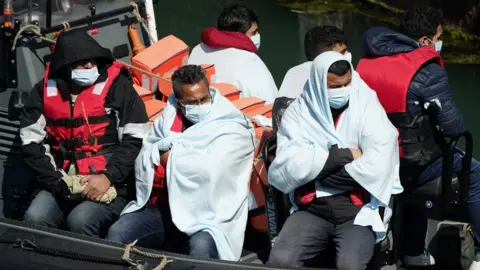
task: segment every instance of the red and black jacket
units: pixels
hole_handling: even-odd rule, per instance
[[[452,92],[449,87],[447,74],[440,54],[430,47],[419,48],[418,44],[412,39],[395,31],[382,27],[374,27],[365,32],[361,41],[364,56],[360,61],[356,69],[364,81],[374,90],[393,124],[399,129],[400,143],[402,185],[408,189],[408,179],[415,179],[430,164],[441,156],[441,145],[444,141],[436,139],[441,136],[455,136],[463,132],[464,128],[462,116],[452,97]],[[440,106],[431,106],[426,111],[424,105],[425,101],[431,103],[433,99]]]
[[[144,104],[133,87],[129,71],[118,64],[113,64],[113,57],[110,51],[103,48],[84,32],[75,30],[61,35],[57,41],[55,51],[47,75],[48,80],[42,80],[34,86],[22,112],[20,134],[27,164],[33,169],[39,182],[45,190],[53,191],[59,179],[65,175],[65,169],[73,162],[80,174],[100,173],[104,169],[108,178],[117,189],[120,197],[135,189],[134,162],[141,148],[143,138],[149,126]],[[97,60],[100,75],[95,84],[85,89],[79,94],[75,103],[71,102],[69,72],[68,66],[77,61],[92,58]]]
[[[416,115],[411,115],[407,110],[407,95],[410,84],[416,73],[427,63],[434,60],[443,68],[443,62],[438,52],[428,46],[415,49],[409,52],[386,56],[378,57],[365,57],[361,59],[357,66],[357,71],[365,82],[375,91],[391,122],[399,131],[399,140],[401,164],[402,167],[410,167],[414,165],[421,167],[428,165],[435,160],[441,155],[441,151],[436,142],[435,137],[435,129],[432,122],[431,116],[435,114],[430,114],[425,109]],[[432,101],[426,100],[422,102],[430,102]],[[423,106],[419,102],[418,106]]]

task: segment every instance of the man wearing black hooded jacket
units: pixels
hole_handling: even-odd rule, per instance
[[[54,228],[64,227],[73,232],[94,236],[106,233],[111,224],[117,220],[127,201],[132,197],[135,186],[134,169],[134,161],[140,150],[143,136],[148,130],[148,119],[143,102],[132,86],[132,81],[128,70],[116,62],[110,50],[102,47],[83,30],[71,30],[63,33],[58,37],[51,62],[46,71],[45,78],[35,85],[22,112],[20,135],[27,164],[35,171],[39,190],[26,213],[24,221]]]
[[[357,71],[365,82],[376,91],[380,101],[389,115],[391,121],[399,129],[401,152],[400,175],[405,192],[439,177],[442,171],[441,146],[438,136],[456,136],[464,131],[463,119],[453,99],[448,83],[448,78],[440,53],[442,48],[443,16],[441,11],[430,7],[424,8],[414,7],[406,10],[400,25],[400,33],[381,27],[375,27],[366,31],[362,38],[363,57],[357,67]],[[431,265],[436,262],[424,249],[424,241],[427,228],[427,219],[423,210],[414,205],[406,205],[404,209],[405,243],[406,241],[404,263],[411,266]],[[469,270],[480,270],[480,163],[473,159],[471,167],[468,200],[468,205],[474,233],[476,258]],[[462,152],[456,151],[454,158],[453,170],[458,173],[461,169]]]

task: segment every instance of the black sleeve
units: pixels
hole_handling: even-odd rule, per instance
[[[333,145],[330,149],[328,157],[322,170],[319,174],[314,180],[320,181],[330,175],[337,172],[341,169],[347,164],[353,161],[353,156],[349,148],[344,148],[340,149],[337,145]]]
[[[361,188],[361,187],[348,173],[345,168],[342,168],[342,169],[333,174],[332,174],[328,176],[322,180],[319,181],[323,186],[331,188],[336,188],[341,189],[348,192],[348,191],[352,191]]]
[[[354,160],[351,151],[347,148],[339,149],[337,145],[333,145],[330,150],[329,155],[323,169],[320,173],[315,179],[316,180],[326,187],[337,188],[347,191],[351,191],[356,189],[360,187],[360,186],[348,173],[345,169],[344,166]]]
[[[118,131],[121,141],[119,145],[106,165],[106,170],[110,175],[108,176],[112,184],[117,184],[122,182],[129,178],[133,173],[135,160],[139,153],[142,145],[142,140],[149,130],[149,123],[144,103],[133,87],[131,77],[124,69],[112,86],[110,91],[107,96],[106,103],[113,102],[108,106],[112,106],[118,115],[119,122],[118,127]]]
[[[32,168],[36,175],[36,179],[48,190],[52,192],[59,180],[65,173],[57,168],[50,152],[50,147],[44,144],[43,142],[47,134],[45,130],[46,122],[43,112],[43,80],[34,86],[29,96],[21,113],[20,130],[20,137],[22,141],[22,146],[26,163]]]
[[[453,99],[452,91],[449,86],[447,72],[438,64],[434,62],[430,62],[422,67],[413,78],[408,91],[408,99],[411,104],[417,102],[422,105],[426,102],[432,103],[434,100],[439,107],[435,112],[434,118],[439,129],[447,136],[456,136],[464,131],[464,122],[461,113]],[[409,108],[409,112],[416,116],[416,112],[411,112],[414,106],[410,105]]]

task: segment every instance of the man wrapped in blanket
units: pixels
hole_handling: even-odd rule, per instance
[[[337,52],[329,51],[318,55],[313,62],[309,79],[302,94],[285,110],[277,135],[277,144],[276,156],[269,170],[269,182],[283,192],[290,195],[294,212],[287,219],[271,251],[269,262],[286,267],[296,267],[309,266],[320,253],[327,248],[329,241],[333,240],[337,250],[336,262],[337,270],[361,270],[365,269],[373,254],[375,243],[382,240],[386,234],[386,226],[391,215],[390,203],[391,195],[401,193],[403,189],[399,181],[399,159],[397,139],[398,133],[390,122],[375,93],[364,83],[344,56]],[[380,207],[386,208],[382,216],[379,211]]]
[[[143,142],[143,147],[136,161],[136,200],[129,203],[123,211],[120,219],[109,229],[108,240],[124,243],[130,243],[138,239],[138,245],[163,249],[179,242],[178,231],[188,239],[187,253],[194,256],[206,258],[217,258],[225,260],[238,260],[241,255],[248,214],[248,188],[255,147],[255,135],[253,125],[248,119],[214,88],[210,87],[204,71],[199,65],[185,65],[175,72],[172,77],[173,92],[163,113],[154,123],[150,132]]]

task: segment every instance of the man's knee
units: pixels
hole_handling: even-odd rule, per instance
[[[336,269],[341,270],[362,270],[366,269],[366,267],[372,256],[364,257],[359,253],[358,252],[348,253],[344,252],[337,255],[336,265]]]
[[[68,216],[66,221],[68,229],[73,232],[86,235],[93,236],[99,236],[99,235],[103,229],[105,233],[110,226],[118,217],[112,218],[113,213],[101,211],[101,209],[99,208],[108,207],[108,206],[97,203],[91,202],[83,202],[73,209]]]
[[[48,192],[44,191],[40,191],[34,199],[29,207],[26,212],[24,217],[24,221],[28,223],[51,227],[58,227],[62,221],[63,217],[63,213],[56,202],[52,195]]]
[[[281,267],[290,268],[303,267],[304,263],[301,260],[300,256],[301,252],[298,250],[289,249],[277,244],[273,246],[269,256],[268,264],[277,266]]]
[[[190,254],[194,256],[214,258],[218,256],[217,254],[217,250],[215,242],[213,238],[210,234],[211,233],[201,231],[196,233],[190,237],[189,243],[190,249]]]
[[[375,235],[370,228],[358,226],[354,226],[348,229],[348,231],[343,234],[341,238],[337,239],[337,254],[336,265],[338,270],[365,270],[373,255],[375,246]]]
[[[127,225],[124,219],[120,219],[116,222],[109,228],[107,236],[107,240],[114,242],[125,244],[129,244],[131,242],[128,238],[127,235],[128,237]]]

